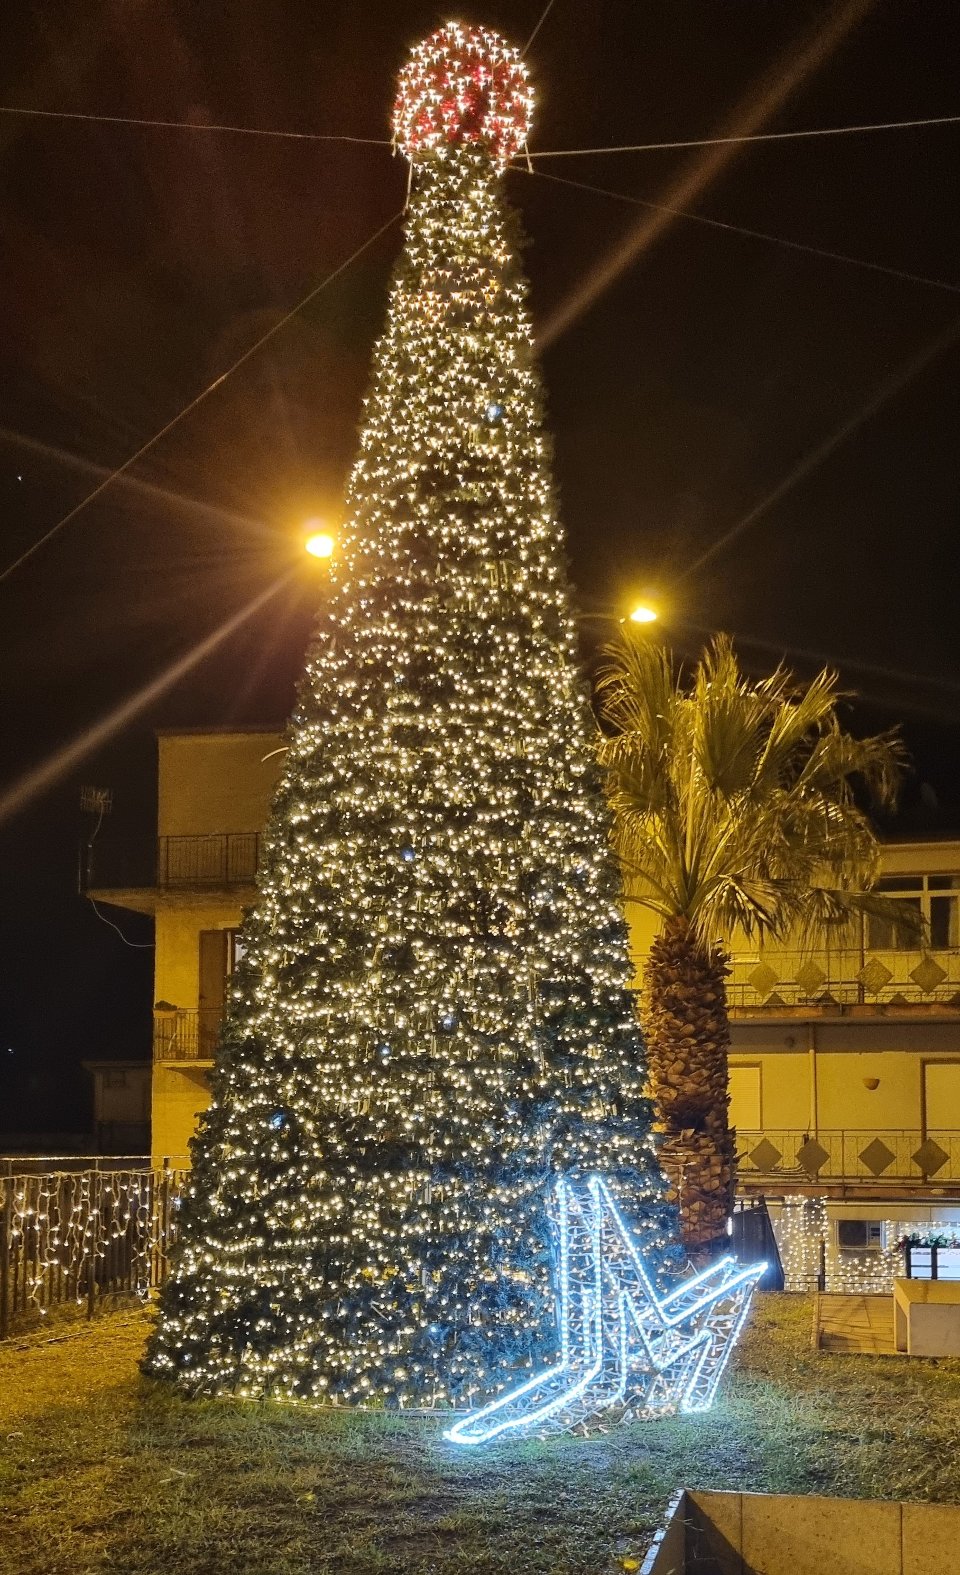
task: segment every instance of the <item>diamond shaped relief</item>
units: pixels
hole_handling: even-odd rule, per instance
[[[761,962],[753,969],[747,977],[748,982],[760,997],[766,997],[779,981],[779,976],[767,963]]]
[[[922,960],[910,973],[910,978],[918,985],[922,992],[929,993],[936,989],[947,977],[946,971],[931,957],[925,956]]]
[[[877,1137],[860,1153],[859,1158],[866,1167],[875,1177],[879,1177],[889,1166],[895,1158],[895,1154]]]
[[[828,1152],[814,1139],[808,1138],[798,1149],[796,1157],[798,1163],[811,1177],[815,1177],[819,1171],[830,1157]]]
[[[933,1140],[928,1137],[912,1156],[913,1161],[920,1169],[925,1176],[933,1176],[947,1162],[949,1155]]]
[[[796,970],[796,982],[806,996],[811,997],[815,995],[820,986],[825,983],[827,976],[823,969],[813,960],[809,959]]]
[[[861,970],[856,975],[857,981],[861,983],[868,992],[876,993],[886,985],[893,976],[891,970],[875,958],[871,958]]]
[[[749,1154],[749,1158],[760,1172],[769,1173],[775,1169],[783,1158],[782,1153],[768,1139],[763,1138]]]

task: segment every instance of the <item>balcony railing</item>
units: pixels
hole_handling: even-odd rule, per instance
[[[165,836],[158,839],[156,883],[160,889],[202,886],[217,887],[250,884],[255,878],[260,856],[260,835],[255,832],[244,833]]]
[[[221,1016],[220,1010],[215,1008],[198,1008],[156,1012],[154,1017],[153,1054],[155,1061],[199,1062],[212,1060],[217,1046]]]
[[[772,1013],[781,1008],[826,1010],[855,1006],[895,1009],[923,1005],[935,1005],[960,1010],[960,950],[870,952],[852,948],[845,951],[734,953],[727,988],[729,1008],[736,1014]]]
[[[925,1134],[918,1130],[820,1130],[814,1134],[770,1128],[759,1131],[737,1130],[740,1182],[749,1185],[762,1181],[780,1185],[805,1181],[874,1183],[895,1181],[921,1184],[928,1180],[939,1185],[960,1181],[960,1130],[930,1130]]]

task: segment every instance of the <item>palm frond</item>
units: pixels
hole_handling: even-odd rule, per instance
[[[666,917],[682,918],[702,940],[711,944],[738,929],[748,935],[780,937],[793,930],[838,926],[867,911],[900,923],[903,917],[865,904],[884,900],[871,891],[880,873],[876,834],[856,796],[861,791],[884,807],[894,803],[907,758],[895,731],[857,740],[839,723],[837,675],[827,668],[803,685],[782,665],[761,681],[742,674],[730,638],[717,635],[689,676],[677,669],[669,652],[625,626],[619,640],[607,647],[597,690],[602,733],[598,747],[614,818],[614,840],[633,899]]]

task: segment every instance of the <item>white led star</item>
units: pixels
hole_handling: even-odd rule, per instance
[[[556,1188],[555,1206],[559,1240],[557,1287],[561,1358],[556,1365],[459,1420],[443,1436],[460,1444],[480,1444],[500,1436],[523,1437],[535,1433],[565,1431],[612,1406],[647,1416],[676,1411],[707,1411],[748,1312],[752,1291],[767,1265],[740,1266],[729,1256],[683,1282],[664,1297],[658,1296],[604,1179],[596,1175],[582,1184],[562,1178]]]

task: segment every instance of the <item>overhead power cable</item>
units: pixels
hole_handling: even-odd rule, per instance
[[[633,152],[665,151],[739,144],[831,137],[958,124],[960,115],[946,116],[767,133],[755,133],[704,138],[657,141],[626,145],[608,145],[580,148],[530,151],[531,159],[592,156]],[[46,110],[30,107],[0,106],[0,115],[112,125],[221,133],[286,140],[393,147],[390,139],[253,127],[230,124]],[[550,0],[525,48],[524,54],[538,33],[555,1]]]
[[[547,3],[527,41],[521,53],[521,57],[526,55],[541,29],[549,14],[556,0],[547,0]]]
[[[960,123],[960,115],[947,116],[790,131],[721,136],[708,138],[650,142],[640,144],[537,151],[531,150],[530,157],[534,159],[599,155],[617,153],[675,150],[737,144],[831,137]]]
[[[399,210],[359,247],[262,335],[222,373],[209,384],[160,429],[123,462],[109,473],[104,480],[0,573],[1,583],[77,516],[204,401],[247,361],[368,250],[403,214]]]
[[[537,178],[607,197],[634,206],[666,214],[708,227],[757,239],[794,251],[817,256],[909,282],[960,295],[960,285],[816,246],[671,206],[653,202],[589,183],[553,175],[543,171],[533,170],[529,172]]]
[[[202,122],[183,121],[48,110],[10,106],[0,106],[0,114],[45,119],[206,132],[216,132],[278,139],[317,142],[330,142],[391,147],[390,139],[378,139],[348,135],[301,132]]]

